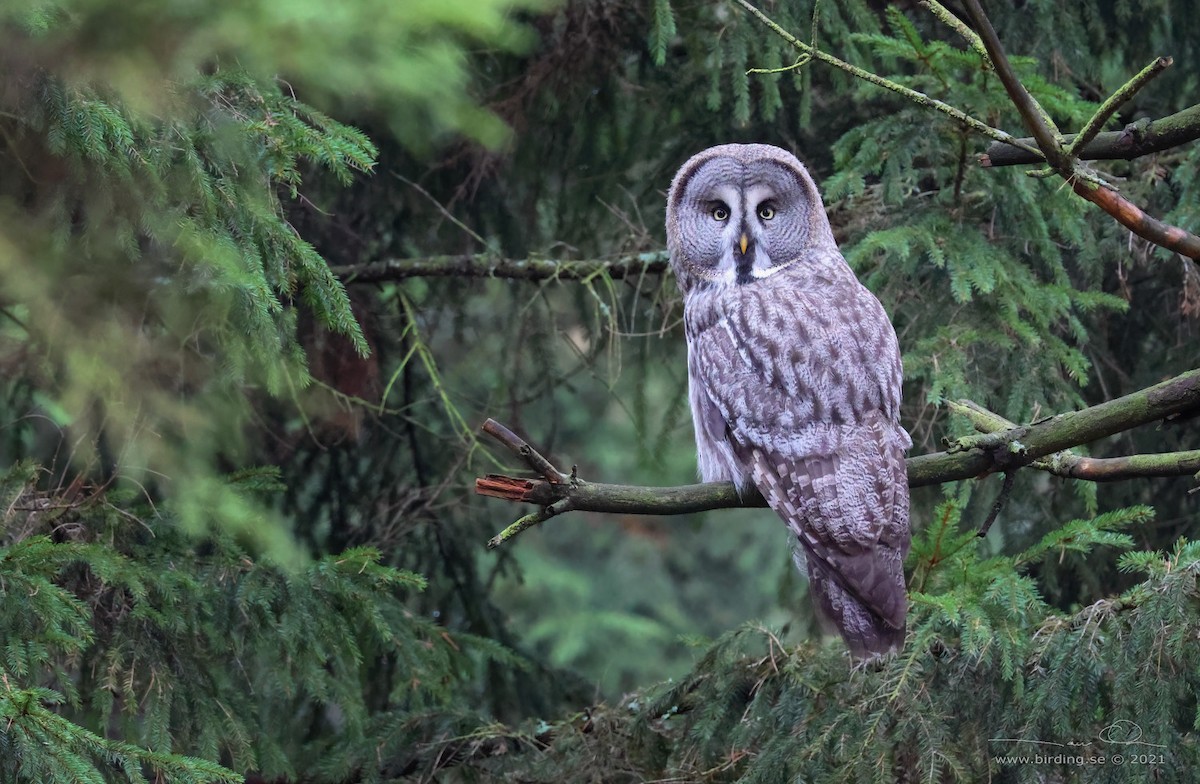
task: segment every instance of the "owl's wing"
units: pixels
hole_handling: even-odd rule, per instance
[[[796,536],[807,559],[814,597],[849,639],[854,626],[861,626],[860,637],[870,632],[891,639],[887,629],[903,632],[907,607],[902,563],[908,548],[908,498],[903,451],[891,441],[878,421],[859,432],[843,432],[837,436],[839,445],[828,455],[795,458],[772,448],[738,444],[734,449],[749,465],[752,480]]]
[[[911,442],[898,423],[900,370],[895,335],[879,303],[855,281],[852,287],[834,286],[808,291],[745,296],[692,337],[695,376],[707,400],[723,419],[726,440],[751,479],[795,534],[807,558],[813,591],[823,612],[837,623],[855,653],[891,649],[902,639],[907,604],[901,563],[908,547],[908,496],[903,454]]]

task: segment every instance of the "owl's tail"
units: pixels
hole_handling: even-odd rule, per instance
[[[896,627],[875,613],[842,586],[837,578],[827,572],[827,568],[819,559],[810,557],[805,568],[803,548],[797,548],[794,557],[797,567],[808,574],[810,591],[822,620],[835,627],[846,643],[853,657],[857,659],[867,659],[897,651],[903,646],[906,632],[905,624]]]

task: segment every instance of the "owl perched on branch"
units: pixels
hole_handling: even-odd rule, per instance
[[[799,541],[794,560],[807,574],[819,611],[835,624],[855,657],[868,657],[897,649],[903,644],[907,604],[902,563],[910,545],[908,489],[904,455],[912,440],[899,423],[902,369],[896,334],[880,302],[858,281],[836,246],[817,187],[795,155],[771,145],[717,145],[694,156],[676,173],[668,197],[666,226],[671,263],[684,298],[690,397],[701,477],[706,481],[733,481],[740,490],[753,483]]]

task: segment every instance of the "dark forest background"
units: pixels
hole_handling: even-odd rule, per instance
[[[986,537],[975,536],[1001,493],[1002,475],[914,489],[909,641],[899,657],[858,667],[814,618],[782,525],[765,509],[724,509],[676,517],[571,512],[490,551],[486,541],[530,508],[474,495],[474,477],[527,469],[478,430],[492,416],[585,480],[654,486],[696,481],[679,296],[663,264],[665,191],[677,166],[703,147],[731,141],[776,143],[797,153],[817,179],[845,257],[891,313],[905,358],[904,423],[920,456],[976,431],[949,403],[966,398],[1018,424],[1097,405],[1180,375],[1200,361],[1200,266],[1135,234],[1035,165],[981,166],[991,139],[919,103],[800,53],[732,0],[412,0],[130,3],[25,1],[0,10],[0,782],[719,781],[1185,781],[1200,762],[1200,610],[1195,377],[1177,415],[1079,446],[1073,454],[1102,458],[1162,452],[1175,477],[1096,482],[1019,469]],[[1170,0],[988,2],[984,6],[1016,74],[1065,134],[1079,130],[1110,95],[1159,56],[1174,62],[1121,105],[1103,129],[1136,135],[1193,105],[1200,90],[1200,16]],[[800,40],[1022,138],[1029,133],[981,46],[946,21],[973,24],[960,4],[767,0],[760,8]],[[1200,233],[1200,147],[1187,143],[1093,167],[1127,199],[1167,224]],[[1196,111],[1170,122],[1200,137]]]

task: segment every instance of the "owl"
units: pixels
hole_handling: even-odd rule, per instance
[[[902,370],[896,334],[880,302],[858,281],[836,245],[818,189],[798,158],[775,146],[730,144],[710,148],[689,159],[675,175],[668,195],[666,227],[671,264],[684,299],[690,402],[702,480],[734,482],[741,492],[753,484],[795,535],[795,564],[806,573],[819,613],[835,624],[855,658],[866,658],[898,649],[904,642],[907,606],[903,561],[910,545],[908,484],[904,456],[912,441],[899,422]]]

